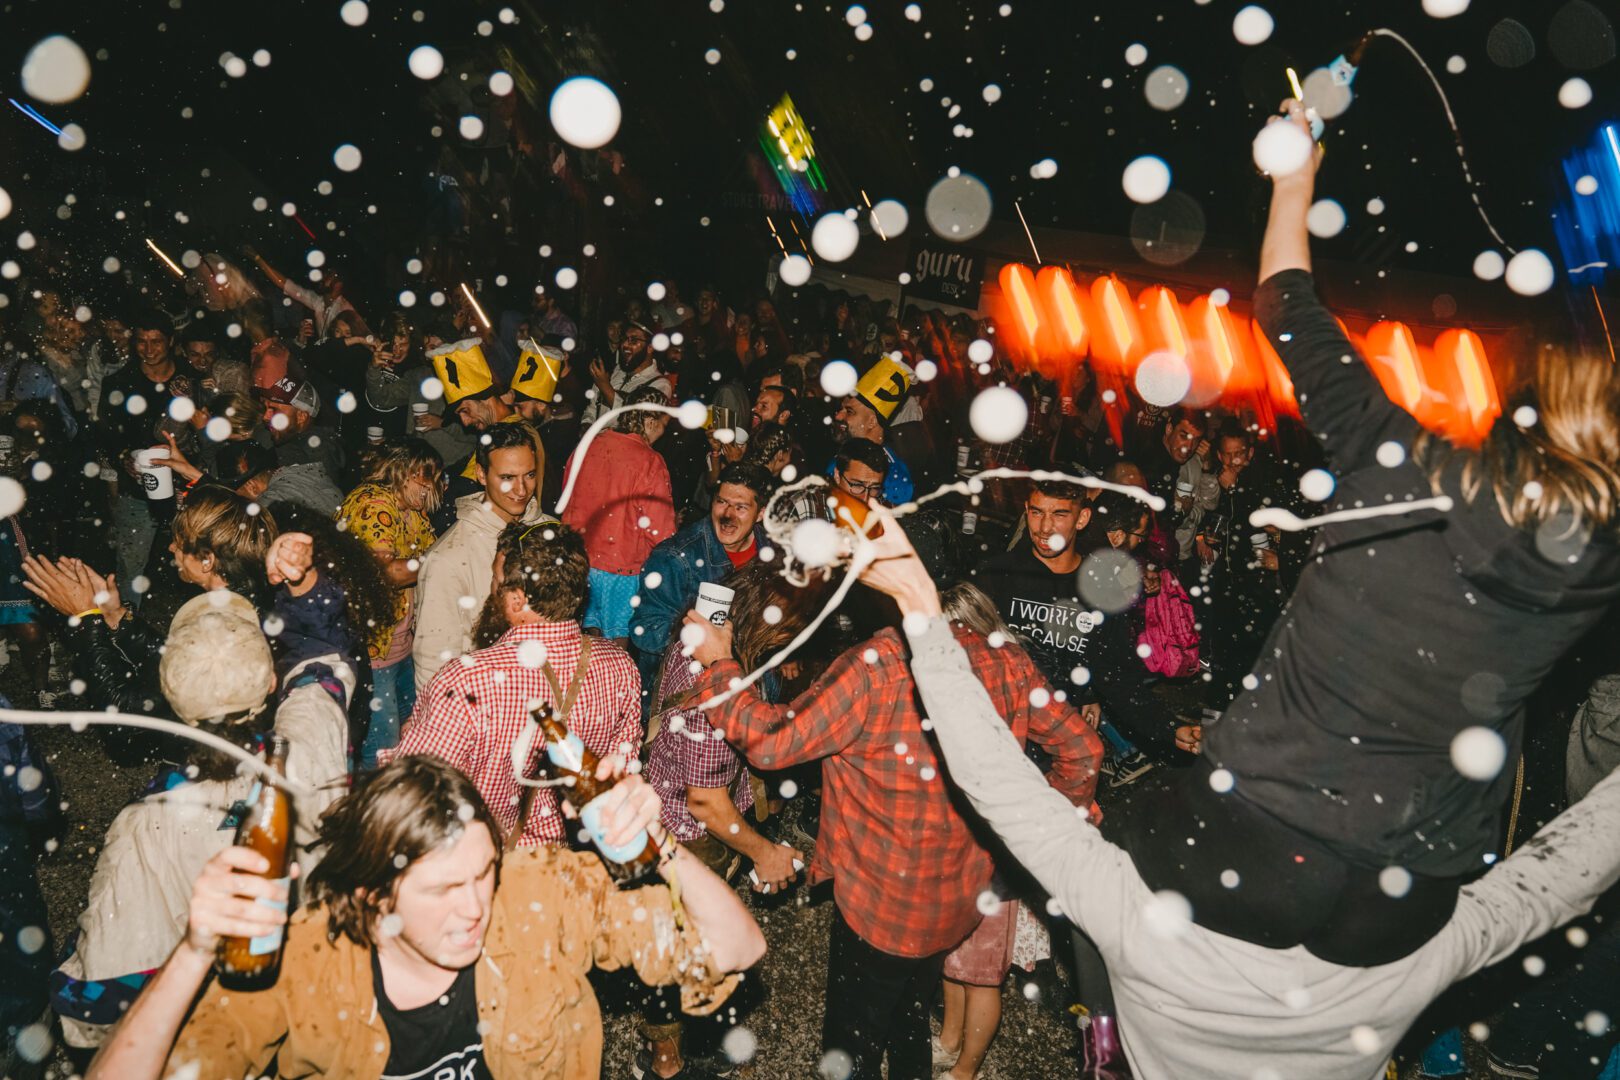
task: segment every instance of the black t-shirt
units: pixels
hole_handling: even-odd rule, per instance
[[[390,1052],[381,1080],[493,1080],[483,1052],[483,1036],[479,1031],[475,979],[476,964],[462,970],[445,996],[424,1006],[402,1011],[390,1002],[385,991],[377,953],[373,949],[371,961],[375,995],[390,1040]]]
[[[191,397],[196,404],[201,404],[201,379],[189,363],[177,356],[171,356],[175,369],[167,381],[157,382],[148,377],[139,361],[132,360],[103,382],[99,406],[100,428],[103,447],[114,456],[163,444],[157,429],[168,416],[171,403],[176,397]],[[133,412],[130,406],[134,398],[140,399]]]
[[[976,583],[993,601],[1006,624],[1025,639],[1027,650],[1054,688],[1066,690],[1074,701],[1089,701],[1095,698],[1086,685],[1077,685],[1073,677],[1076,668],[1088,667],[1094,634],[1098,627],[1097,615],[1078,595],[1078,573],[1054,574],[1036,554],[1027,540],[1014,549],[983,564],[976,573]]]

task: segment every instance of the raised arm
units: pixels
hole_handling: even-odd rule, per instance
[[[1288,369],[1306,425],[1323,446],[1336,470],[1347,472],[1374,464],[1377,448],[1388,440],[1407,445],[1418,430],[1414,419],[1388,399],[1376,377],[1329,312],[1319,302],[1312,277],[1306,217],[1313,200],[1317,155],[1313,153],[1304,167],[1294,173],[1273,177],[1273,195],[1260,259],[1260,285],[1254,298],[1255,316]],[[1309,125],[1299,102],[1285,102],[1286,117],[1274,117],[1272,123],[1293,123],[1309,136]]]
[[[263,856],[247,848],[228,847],[209,860],[194,887],[186,936],[133,1003],[95,1058],[84,1080],[158,1080],[196,998],[211,973],[219,937],[229,935],[252,937],[266,934],[287,923],[286,911],[259,903],[257,898],[279,899],[285,905],[287,887],[258,875],[268,866]],[[217,1066],[240,1075],[255,1063],[248,1058],[275,1034],[268,1030],[259,1034],[260,1047],[249,1047],[250,1038],[234,1048],[242,1057],[227,1064],[214,1053],[203,1066]],[[220,1050],[216,1039],[207,1039],[208,1050]],[[256,1020],[272,1022],[267,1008]]]

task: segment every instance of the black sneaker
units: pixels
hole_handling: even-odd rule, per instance
[[[1134,782],[1156,765],[1145,753],[1138,751],[1128,757],[1121,759],[1116,765],[1110,780],[1110,787],[1119,787]]]

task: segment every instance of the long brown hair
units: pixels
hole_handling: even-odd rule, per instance
[[[1590,532],[1613,529],[1620,515],[1620,381],[1610,360],[1545,344],[1511,374],[1504,395],[1510,415],[1499,420],[1479,451],[1460,451],[1441,438],[1425,432],[1414,443],[1414,458],[1425,467],[1438,494],[1441,475],[1462,455],[1460,478],[1463,496],[1471,502],[1488,487],[1507,523],[1519,529],[1555,522]]]
[[[733,654],[745,672],[753,670],[800,632],[813,616],[817,605],[826,601],[826,590],[811,587],[799,588],[788,582],[774,565],[755,559],[729,574],[721,584],[736,591],[729,618],[733,628]],[[769,609],[776,621],[766,618]]]
[[[414,862],[457,841],[466,829],[479,822],[486,827],[495,850],[498,881],[502,831],[472,781],[445,761],[430,755],[405,755],[358,779],[353,791],[332,805],[322,816],[318,835],[327,852],[307,881],[312,903],[327,907],[329,941],[341,935],[366,948],[375,945],[375,921],[395,895],[399,881]]]

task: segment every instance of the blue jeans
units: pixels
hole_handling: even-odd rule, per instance
[[[1101,719],[1097,730],[1107,743],[1107,748],[1113,755],[1116,760],[1127,758],[1139,752],[1138,748],[1128,740],[1110,723],[1105,719]]]
[[[414,661],[408,656],[394,665],[373,668],[373,692],[370,721],[361,751],[359,767],[362,771],[376,768],[378,751],[394,748],[399,743],[401,724],[410,717],[415,705]]]

